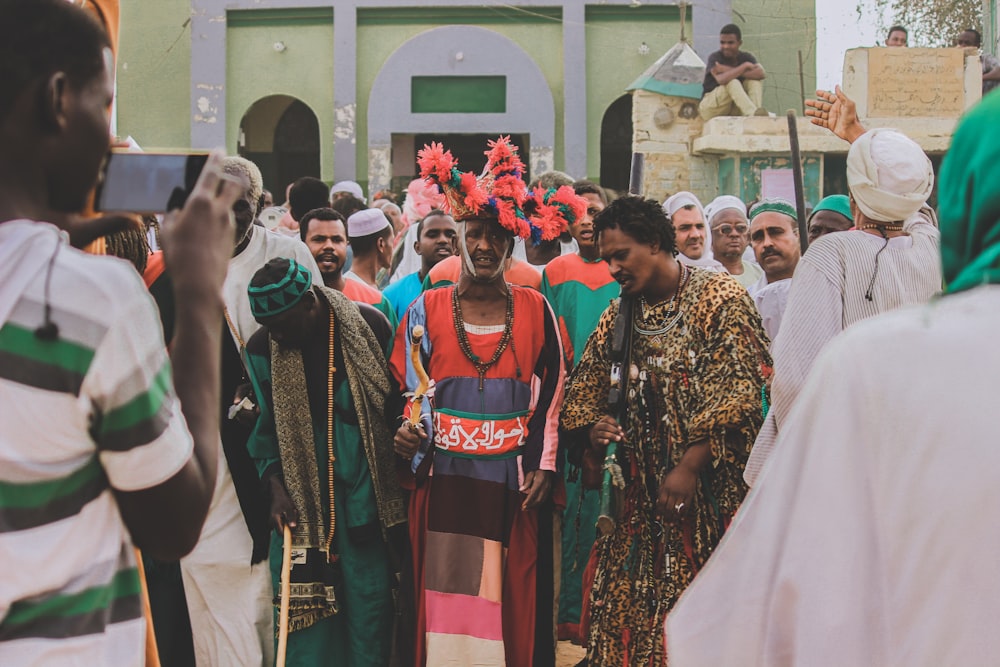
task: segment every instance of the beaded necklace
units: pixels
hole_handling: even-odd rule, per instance
[[[458,287],[453,288],[452,299],[452,308],[453,320],[457,335],[460,348],[465,356],[475,367],[479,376],[479,390],[483,392],[485,373],[497,363],[511,340],[512,334],[513,306],[513,293],[508,287],[504,329],[495,351],[489,361],[483,362],[472,350],[465,329],[458,292]]]
[[[335,460],[334,449],[333,423],[334,413],[334,377],[336,372],[334,352],[335,326],[334,314],[331,309],[329,320],[328,383],[327,436],[328,470],[329,510],[329,525],[326,538],[325,548],[331,563],[334,559],[331,548],[336,522],[334,486],[334,464]]]
[[[878,231],[884,235],[887,232],[901,232],[904,227],[903,223],[866,223],[857,228],[860,230],[874,230]]]
[[[677,289],[671,299],[663,316],[665,320],[664,325],[656,329],[646,329],[640,326],[636,321],[633,326],[634,331],[641,335],[650,336],[662,335],[674,327],[680,319],[681,315],[678,299],[689,278],[690,270],[682,263],[678,262],[680,270]],[[644,296],[640,296],[641,318],[643,322],[652,308],[648,305]]]

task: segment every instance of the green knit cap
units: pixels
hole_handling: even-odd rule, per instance
[[[758,215],[765,212],[774,212],[786,215],[793,219],[797,219],[797,213],[794,204],[786,200],[778,198],[765,198],[751,208],[749,215],[750,222]]]
[[[302,266],[293,259],[288,259],[289,267],[282,279],[276,282],[262,286],[248,285],[248,293],[252,314],[257,319],[272,317],[288,310],[296,305],[310,288],[312,283],[312,277],[309,269]]]
[[[854,221],[850,206],[850,201],[848,195],[836,194],[823,198],[813,210],[809,218],[810,221],[817,212],[825,210],[834,212],[842,215],[853,223]]]

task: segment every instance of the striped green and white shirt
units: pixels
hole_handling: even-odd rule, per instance
[[[60,335],[53,341],[42,340],[33,332],[44,321],[45,277],[60,234],[53,226],[25,221],[0,223],[0,503],[0,665],[38,664],[77,665],[142,665],[145,627],[133,547],[111,490],[134,491],[153,487],[172,477],[190,458],[193,445],[173,390],[170,367],[154,305],[135,271],[122,260],[90,256],[63,245],[52,263],[48,302]]]

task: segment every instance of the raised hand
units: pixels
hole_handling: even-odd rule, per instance
[[[842,90],[840,86],[836,86],[835,92],[816,90],[817,100],[806,100],[806,106],[805,115],[810,117],[812,123],[830,130],[837,136],[852,143],[866,131],[858,119],[855,103]]]

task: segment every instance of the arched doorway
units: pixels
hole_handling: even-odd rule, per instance
[[[239,153],[257,164],[261,170],[265,187],[271,191],[276,203],[284,202],[286,187],[299,177],[306,176],[320,177],[320,145],[319,122],[314,112],[302,101],[288,95],[272,95],[256,101],[243,116],[240,125]]]
[[[555,117],[553,94],[541,70],[528,53],[506,36],[482,27],[456,25],[434,28],[412,37],[388,57],[372,84],[368,108],[368,174],[370,191],[387,187],[402,190],[416,172],[415,154],[427,140],[445,141],[448,148],[463,154],[458,167],[465,172],[483,166],[486,138],[492,139],[508,133],[519,147],[530,174],[554,169]],[[383,100],[397,100],[396,104],[377,104]]]
[[[632,118],[632,94],[625,94],[614,101],[607,109],[602,119],[600,145],[600,184],[604,187],[624,192],[628,192],[631,161],[633,131]]]

